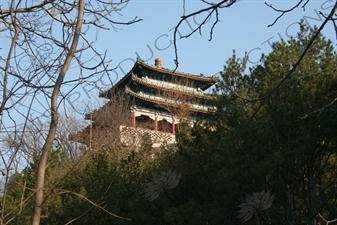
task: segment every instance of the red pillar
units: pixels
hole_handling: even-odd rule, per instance
[[[154,127],[155,125],[154,129],[156,131],[158,131],[158,120],[156,115],[155,116]]]
[[[92,143],[92,112],[90,115],[90,129],[89,144],[89,148],[91,151]]]
[[[176,121],[172,120],[172,134],[176,135],[174,134],[176,134],[175,129],[175,122]]]
[[[136,126],[136,114],[134,110],[132,113],[132,124],[135,129]]]

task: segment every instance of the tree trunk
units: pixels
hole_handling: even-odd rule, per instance
[[[46,168],[49,151],[51,150],[53,142],[56,133],[58,121],[58,97],[60,90],[61,85],[72,60],[76,51],[80,36],[83,22],[84,10],[84,0],[79,0],[78,9],[78,16],[74,35],[70,49],[67,55],[63,66],[57,78],[53,91],[51,98],[51,119],[49,131],[44,146],[43,146],[37,173],[35,203],[32,218],[32,225],[39,225],[41,217],[41,212],[44,199],[43,198],[44,192],[43,192]]]

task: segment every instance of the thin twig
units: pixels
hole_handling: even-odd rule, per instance
[[[303,59],[306,55],[309,49],[312,45],[329,20],[332,18],[337,8],[337,2],[336,2],[328,17],[326,18],[313,36],[308,43],[306,47],[292,68],[288,73],[271,91],[263,98],[261,102],[252,115],[248,121],[239,133],[235,139],[234,144],[236,144],[249,125],[252,121],[255,116],[259,111],[260,109],[264,104],[280,86],[292,75]]]
[[[117,218],[129,221],[131,221],[131,219],[129,218],[122,217],[112,213],[107,210],[98,204],[92,201],[83,195],[80,194],[69,190],[59,189],[60,190],[59,194],[62,194],[67,193],[72,194],[82,199],[83,199],[89,203],[93,206],[107,213],[108,214]]]
[[[173,44],[175,53],[175,57],[174,61],[176,66],[174,70],[173,69],[174,73],[177,69],[179,65],[178,53],[177,42],[177,37],[178,29],[185,20],[196,15],[201,14],[205,12],[209,12],[208,13],[204,20],[194,29],[189,33],[187,35],[181,36],[179,37],[182,38],[187,38],[194,34],[197,30],[201,35],[201,29],[211,17],[215,12],[216,16],[216,19],[211,28],[210,33],[209,41],[211,41],[213,36],[213,31],[215,26],[219,21],[218,15],[219,15],[218,9],[221,8],[228,8],[237,2],[237,0],[223,0],[216,4],[210,3],[204,0],[203,1],[203,2],[210,6],[199,10],[194,12],[187,15],[183,15],[177,24],[174,29],[173,39]]]
[[[266,5],[272,9],[277,12],[278,12],[282,13],[275,19],[273,23],[268,25],[268,27],[270,27],[276,24],[279,19],[284,16],[284,14],[288,13],[299,7],[303,1],[304,0],[299,0],[297,4],[289,9],[284,10],[278,9],[273,6],[271,6],[273,5],[266,2],[265,1],[265,5]],[[305,12],[305,7],[310,0],[307,0],[302,7]]]

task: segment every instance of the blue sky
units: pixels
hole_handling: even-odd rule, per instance
[[[215,19],[213,15],[210,20],[202,29],[202,37],[198,32],[186,39],[178,39],[179,67],[177,71],[198,74],[213,75],[221,71],[226,60],[231,56],[234,48],[240,58],[246,52],[250,52],[250,58],[252,62],[258,61],[261,54],[271,52],[270,43],[278,41],[282,38],[287,39],[291,35],[295,35],[299,28],[296,23],[303,19],[311,26],[320,25],[324,18],[318,12],[329,13],[334,1],[319,1],[311,0],[304,12],[301,7],[285,15],[272,27],[267,27],[280,15],[265,5],[263,1],[256,1],[242,0],[230,8],[221,9],[219,17],[220,21],[215,27],[212,41],[208,41],[210,28]],[[163,68],[175,69],[173,42],[173,29],[183,13],[183,1],[177,0],[160,1],[156,0],[133,0],[121,11],[121,15],[114,15],[115,20],[126,21],[136,16],[144,21],[128,26],[116,26],[122,30],[117,31],[100,31],[99,41],[95,45],[102,50],[108,49],[108,55],[113,61],[111,65],[117,68],[114,74],[110,74],[113,80],[117,80],[130,70],[137,55],[152,65],[156,57],[161,57]],[[187,34],[203,20],[205,14],[188,19],[189,26],[185,21],[179,29],[180,34]],[[187,14],[207,6],[198,0],[186,0],[185,7]],[[292,7],[295,1],[269,1],[275,8],[286,9]],[[324,34],[336,43],[334,30],[331,23],[324,30]],[[103,89],[109,86],[100,82]]]
[[[210,29],[215,19],[214,14],[202,29],[202,36],[198,32],[186,39],[179,39],[177,43],[179,56],[179,66],[178,71],[195,74],[214,75],[221,71],[227,59],[231,56],[234,49],[239,57],[243,57],[245,52],[250,52],[250,62],[257,62],[262,53],[267,53],[271,51],[270,43],[278,41],[282,38],[287,39],[291,35],[295,35],[299,28],[297,24],[303,18],[309,26],[320,25],[324,19],[318,12],[329,13],[334,3],[334,0],[325,0],[321,1],[311,0],[304,11],[300,7],[286,14],[272,27],[267,27],[280,15],[265,5],[264,1],[260,0],[253,1],[247,0],[241,0],[231,8],[224,8],[219,11],[219,22],[214,29],[212,41],[208,41]],[[155,58],[161,57],[163,67],[170,69],[175,69],[174,59],[175,57],[173,45],[173,29],[177,24],[184,12],[182,0],[131,0],[122,10],[117,13],[112,14],[112,18],[117,21],[129,21],[136,17],[141,18],[141,22],[128,26],[116,25],[117,31],[110,29],[109,31],[101,30],[92,27],[84,32],[90,40],[97,37],[97,41],[94,45],[99,52],[108,51],[107,59],[113,59],[109,66],[116,69],[109,74],[110,80],[107,75],[95,77],[80,85],[69,94],[64,102],[66,106],[70,106],[78,109],[83,108],[83,102],[96,101],[99,91],[108,89],[128,72],[138,56],[152,65]],[[180,26],[179,31],[182,35],[188,34],[204,19],[205,13],[189,19]],[[40,95],[38,101],[34,102],[34,117],[40,113],[48,117],[48,111],[49,99]],[[199,0],[185,0],[185,15],[207,6]],[[272,0],[268,2],[277,8],[288,9],[298,1],[290,0],[279,1]],[[330,22],[323,31],[324,35],[336,42],[335,30]],[[71,69],[66,76],[68,80],[77,79],[78,70]],[[64,85],[61,92],[66,93],[74,87],[74,85]],[[6,48],[6,40],[2,39],[1,44],[4,49]],[[89,113],[84,111],[78,110],[80,114]],[[29,105],[29,99],[22,103]],[[8,54],[4,51],[0,54]],[[23,105],[22,110],[26,110]],[[23,120],[22,116],[19,120]]]
[[[268,27],[279,14],[266,6],[263,1],[256,1],[242,0],[231,8],[220,9],[220,21],[215,28],[212,42],[208,42],[210,27],[215,19],[214,15],[202,30],[202,37],[196,32],[191,38],[178,40],[179,60],[180,64],[179,71],[212,75],[221,70],[227,58],[231,56],[232,50],[236,49],[238,55],[243,55],[245,51],[249,51],[255,48],[262,48],[253,52],[251,57],[253,62],[262,53],[268,53],[271,49],[267,41],[273,42],[280,40],[280,35],[287,40],[287,35],[295,35],[299,27],[294,23],[299,22],[301,18],[306,17],[306,21],[312,26],[319,25],[323,18],[316,14],[320,11],[328,13],[331,9],[324,9],[333,5],[332,1],[310,1],[305,12],[299,8],[290,13],[285,15],[272,27]],[[102,49],[107,48],[112,59],[117,64],[128,58],[136,58],[136,52],[151,64],[156,56],[162,58],[164,67],[175,68],[173,44],[165,50],[159,50],[155,47],[156,43],[161,49],[169,46],[173,33],[172,29],[177,23],[183,12],[183,5],[181,0],[161,1],[146,1],[136,0],[130,2],[122,11],[123,16],[116,17],[116,19],[123,20],[131,19],[134,15],[144,20],[131,26],[118,27],[124,30],[107,32],[109,38],[103,38],[99,44]],[[186,0],[186,12],[192,12],[206,6],[197,0]],[[291,7],[296,1],[269,1],[274,6],[283,9]],[[332,39],[336,38],[331,23],[324,31],[325,35]],[[190,24],[194,29],[204,16],[200,15],[188,20]],[[188,24],[184,22],[179,30],[183,34],[187,34],[190,30]],[[152,58],[147,45],[153,50],[154,54]]]

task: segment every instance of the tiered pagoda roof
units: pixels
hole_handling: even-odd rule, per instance
[[[155,146],[165,142],[171,144],[175,143],[176,125],[180,123],[180,116],[184,118],[184,115],[178,115],[181,109],[185,112],[191,112],[192,120],[202,118],[206,115],[215,110],[213,103],[214,97],[204,92],[217,81],[217,77],[209,77],[177,72],[167,69],[161,67],[161,60],[156,58],[154,67],[139,59],[138,58],[134,65],[130,71],[110,89],[100,93],[99,97],[107,98],[111,100],[104,106],[88,115],[86,118],[92,120],[92,125],[73,137],[83,143],[87,143],[90,147],[93,140],[99,142],[98,144],[106,145],[111,138],[105,137],[101,137],[101,133],[97,132],[98,129],[103,129],[109,130],[114,129],[112,133],[116,134],[116,129],[120,130],[119,139],[122,143],[129,144],[135,140],[141,139],[142,135],[149,134]],[[122,104],[124,112],[115,116],[122,116],[120,125],[110,124],[111,119],[107,118],[109,113],[117,112],[115,107],[119,105]],[[99,119],[104,121],[97,123]],[[123,122],[123,119],[128,121]],[[105,142],[104,138],[108,139]]]
[[[166,98],[163,96],[158,96],[158,92],[162,91],[165,92],[172,92],[193,98],[198,99],[195,103],[191,102],[186,104],[192,112],[203,113],[207,114],[211,111],[215,111],[211,103],[214,97],[203,92],[213,85],[217,81],[217,77],[208,77],[201,75],[197,75],[172,71],[161,67],[161,60],[156,58],[156,65],[152,66],[146,63],[142,59],[137,59],[132,69],[115,85],[110,89],[100,93],[100,97],[110,98],[118,91],[124,90],[128,95],[133,97],[136,101],[136,105],[156,105],[157,109],[159,105],[164,105],[173,107],[181,102],[177,102],[177,99],[170,99],[170,97]]]

